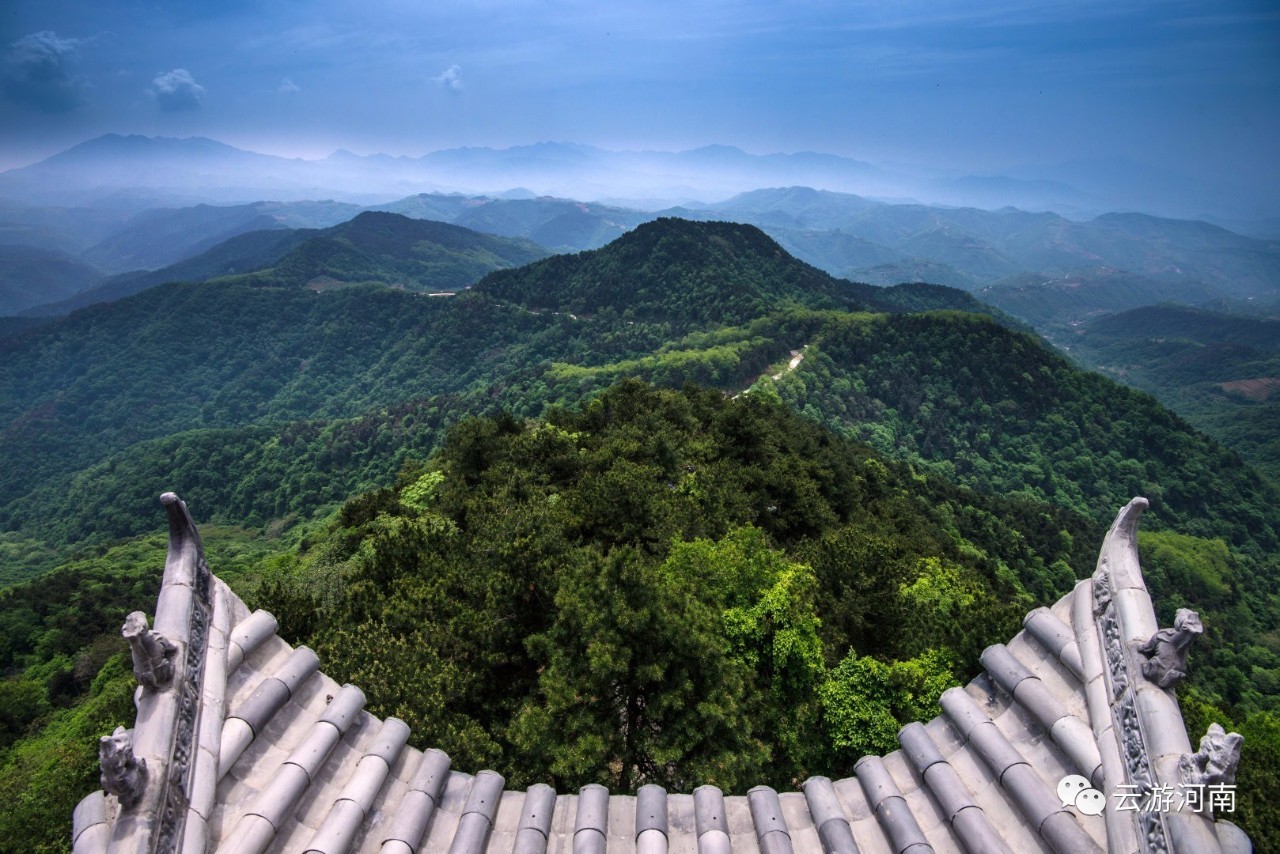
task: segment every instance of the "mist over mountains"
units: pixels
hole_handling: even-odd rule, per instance
[[[862,195],[791,186],[747,191],[718,202],[693,202],[656,211],[513,191],[497,195],[418,193],[369,207],[338,201],[257,201],[245,204],[160,207],[134,213],[106,207],[32,207],[14,201],[0,207],[0,244],[28,254],[24,275],[43,286],[13,285],[0,295],[0,314],[54,315],[123,296],[166,281],[201,281],[214,276],[246,273],[270,266],[306,237],[288,231],[333,227],[369,210],[446,223],[491,235],[530,241],[555,254],[598,248],[657,216],[756,224],[795,256],[835,276],[878,285],[924,282],[962,288],[1038,327],[1070,324],[1107,312],[1172,301],[1188,305],[1233,304],[1248,312],[1262,311],[1276,300],[1280,269],[1280,242],[1245,236],[1206,222],[1167,219],[1144,214],[1107,213],[1082,222],[1051,212],[1032,213],[1008,206],[993,210],[879,201]],[[455,291],[479,277],[416,280],[414,288]]]
[[[1117,209],[1082,216],[1083,207],[1105,201],[1097,191],[1109,177],[1118,189],[1162,187],[1151,203],[1187,188],[1175,176],[1133,169],[1126,184],[1114,160],[1090,175],[1088,162],[1070,164],[1049,178],[999,176],[915,177],[849,158],[810,153],[758,156],[725,145],[680,152],[612,152],[590,146],[548,143],[502,149],[456,148],[416,158],[338,152],[320,161],[260,155],[210,140],[106,135],[30,166],[0,174],[0,318],[0,339],[21,334],[39,320],[118,300],[170,282],[217,282],[320,291],[370,284],[422,293],[458,293],[491,272],[556,255],[540,268],[548,276],[521,300],[537,305],[536,291],[563,286],[556,271],[575,254],[607,246],[657,218],[755,225],[795,258],[860,288],[915,283],[958,288],[972,303],[950,300],[960,310],[994,311],[1039,333],[1093,367],[1110,371],[1118,360],[1115,348],[1141,335],[1133,325],[1105,352],[1076,334],[1101,318],[1163,304],[1209,310],[1268,319],[1280,304],[1280,240],[1244,235],[1213,223]],[[1225,389],[1271,387],[1273,369],[1257,360],[1229,364],[1210,358],[1203,379]],[[1263,465],[1271,431],[1260,423],[1236,447]],[[907,183],[928,199],[975,200],[966,207],[902,198]],[[1229,407],[1214,397],[1204,423],[1218,425]],[[1158,384],[1138,382],[1171,402],[1190,399]],[[583,284],[593,288],[621,271],[613,271]],[[590,301],[564,310],[591,313]]]
[[[730,145],[711,145],[683,151],[616,151],[566,142],[543,142],[506,148],[469,147],[440,150],[416,157],[337,151],[322,159],[308,160],[255,153],[206,138],[174,138],[108,134],[87,141],[37,163],[0,173],[0,197],[38,206],[106,206],[138,212],[149,207],[324,199],[375,205],[418,193],[515,194],[564,197],[655,210],[693,201],[714,202],[760,187],[806,186],[887,200],[991,208],[1010,206],[1032,211],[1052,211],[1078,219],[1118,210],[1184,218],[1203,218],[1253,233],[1273,233],[1280,211],[1266,194],[1216,185],[1123,159],[1083,160],[1043,167],[1011,167],[1006,174],[948,174],[907,166],[884,167],[849,157],[813,152],[754,154]]]

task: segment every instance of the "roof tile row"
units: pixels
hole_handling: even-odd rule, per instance
[[[214,589],[237,619],[221,632],[225,665],[208,671],[224,684],[205,687],[204,696],[221,698],[207,720],[223,721],[214,743],[199,745],[219,756],[216,801],[201,831],[218,852],[302,851],[311,854],[412,854],[416,852],[548,854],[615,854],[626,849],[651,854],[809,854],[813,852],[920,854],[927,852],[1100,851],[1117,825],[1113,817],[1079,816],[1056,796],[1055,785],[1064,773],[1081,773],[1098,788],[1113,777],[1099,748],[1115,751],[1110,710],[1097,711],[1104,673],[1087,581],[1052,607],[1030,612],[1019,635],[982,653],[986,673],[965,687],[945,691],[940,701],[944,714],[926,724],[910,723],[899,732],[901,751],[859,759],[850,778],[811,777],[796,794],[758,785],[743,796],[726,796],[714,786],[699,786],[691,795],[669,794],[657,785],[643,785],[635,795],[611,795],[604,786],[588,785],[571,795],[559,795],[547,785],[506,792],[504,777],[490,770],[471,775],[452,770],[447,754],[409,747],[410,729],[394,717],[381,722],[363,710],[365,698],[357,687],[339,686],[321,672],[314,652],[279,639],[274,617],[249,610],[215,577]],[[74,840],[77,854],[106,851],[116,800],[96,792],[76,809]],[[1148,620],[1151,607],[1133,567],[1125,566],[1115,604],[1123,619]],[[1144,686],[1136,701],[1165,730],[1182,722],[1163,720],[1178,709]],[[1176,749],[1155,732],[1154,754]]]

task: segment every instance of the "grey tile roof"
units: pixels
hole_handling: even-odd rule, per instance
[[[1060,779],[1078,773],[1108,797],[1122,785],[1176,784],[1180,760],[1191,751],[1174,694],[1144,679],[1134,650],[1156,631],[1154,612],[1140,574],[1134,538],[1142,498],[1123,508],[1103,545],[1096,573],[1051,607],[1032,610],[1017,636],[982,653],[984,673],[967,686],[943,693],[942,716],[902,728],[899,751],[860,759],[850,779],[809,778],[798,792],[778,792],[763,785],[733,796],[706,785],[682,795],[649,784],[632,797],[592,785],[564,794],[544,785],[509,791],[501,774],[455,770],[444,752],[408,747],[409,728],[394,717],[381,722],[364,710],[364,693],[326,677],[314,652],[279,638],[275,618],[249,609],[205,566],[198,533],[184,505],[169,493],[170,547],[154,628],[179,646],[183,667],[171,686],[139,691],[132,752],[146,763],[145,785],[135,805],[122,809],[118,795],[95,791],[80,803],[73,818],[74,852],[286,852],[408,854],[412,852],[562,854],[676,854],[852,852],[902,854],[942,852],[1248,851],[1248,839],[1229,823],[1195,812],[1146,814],[1118,811],[1110,796],[1104,815],[1085,815],[1057,795]]]

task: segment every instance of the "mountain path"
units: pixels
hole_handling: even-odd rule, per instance
[[[778,373],[770,375],[766,374],[762,374],[745,389],[737,394],[733,395],[731,399],[736,399],[750,392],[750,388],[766,376],[770,376],[772,380],[776,381],[780,380],[783,376],[792,372],[801,364],[805,357],[804,351],[810,346],[806,343],[798,350],[790,350],[791,358],[786,368]]]

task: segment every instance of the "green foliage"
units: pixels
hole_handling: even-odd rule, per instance
[[[751,667],[725,650],[718,615],[687,577],[661,571],[638,550],[623,547],[602,555],[585,555],[559,574],[554,620],[545,632],[530,636],[525,643],[540,672],[535,692],[514,719],[511,734],[523,774],[549,778],[566,787],[593,780],[627,792],[650,781],[685,790],[704,779],[733,790],[746,787],[768,753],[748,712]]]
[[[770,548],[763,531],[751,526],[730,531],[723,539],[674,543],[662,569],[667,576],[688,579],[720,616],[722,643],[730,659],[746,669],[758,694],[753,716],[762,723],[758,739],[773,746],[773,763],[767,776],[794,782],[803,780],[805,768],[821,767],[826,752],[817,728],[820,705],[817,691],[825,674],[825,659],[817,612],[818,583],[814,571],[809,566],[788,561],[785,553]]]
[[[1084,363],[1134,387],[1148,391],[1188,421],[1239,454],[1275,483],[1280,483],[1280,342],[1280,321],[1242,317],[1172,305],[1160,305],[1104,316],[1073,332],[1069,340],[1072,355]]]
[[[401,490],[400,501],[406,506],[420,511],[428,509],[427,507],[436,496],[439,488],[444,480],[444,474],[438,471],[431,471],[424,474],[412,483]]]
[[[405,466],[395,487],[358,496],[338,511],[327,534],[307,537],[293,557],[274,559],[253,596],[280,619],[284,635],[315,646],[331,676],[364,686],[372,712],[409,720],[418,744],[445,747],[460,766],[498,766],[516,786],[549,780],[566,789],[595,780],[625,791],[650,781],[680,789],[709,779],[732,791],[763,779],[787,787],[831,767],[835,732],[824,725],[824,696],[856,705],[854,686],[832,687],[827,672],[851,646],[865,650],[864,669],[876,669],[891,715],[928,708],[935,688],[976,666],[976,650],[1012,633],[1031,598],[1021,579],[1042,588],[1047,567],[1077,559],[1074,542],[1096,540],[1101,533],[1076,516],[963,491],[871,454],[776,404],[687,387],[677,394],[625,380],[577,410],[552,410],[545,421],[523,421],[504,415],[459,422],[433,458]],[[919,611],[912,633],[897,630],[910,611]]]
[[[1273,851],[1280,845],[1280,812],[1276,808],[1280,793],[1280,717],[1269,711],[1252,712],[1241,716],[1230,716],[1193,687],[1180,690],[1179,700],[1189,739],[1194,751],[1211,723],[1219,723],[1229,732],[1237,732],[1244,736],[1240,762],[1236,779],[1236,809],[1234,813],[1221,813],[1217,817],[1236,823],[1248,835],[1256,851]]]
[[[898,586],[903,618],[900,631],[907,640],[916,640],[906,650],[926,652],[927,639],[942,639],[961,661],[975,660],[984,647],[978,645],[982,634],[973,631],[974,624],[1008,613],[1007,609],[970,569],[937,557],[926,557],[917,562],[917,577]]]
[[[472,284],[492,270],[522,265],[546,256],[546,251],[530,241],[498,237],[439,222],[413,219],[392,213],[365,211],[349,221],[327,229],[307,232],[303,241],[290,240],[297,245],[265,269],[235,278],[258,286],[327,289],[356,284],[381,284],[416,291],[441,292],[456,291]]]
[[[1160,603],[1162,612],[1174,613],[1180,607],[1188,607],[1193,603],[1201,607],[1217,608],[1230,599],[1233,591],[1229,580],[1235,575],[1232,557],[1227,545],[1220,539],[1209,540],[1166,531],[1139,531],[1139,545],[1146,579],[1154,599]]]
[[[132,697],[135,684],[127,655],[122,653],[109,660],[94,680],[86,700],[75,707],[56,712],[39,732],[0,754],[0,840],[21,841],[21,850],[35,852],[62,852],[69,849],[69,818],[79,800],[99,787],[98,738],[121,725],[130,726],[134,716]]]
[[[853,764],[864,755],[883,755],[898,748],[897,733],[902,726],[913,721],[927,721],[941,713],[937,699],[943,691],[955,684],[951,662],[945,654],[931,650],[916,658],[886,664],[868,656],[858,656],[853,650],[831,672],[821,689],[824,711],[824,725],[836,757],[832,774],[852,774]]]

